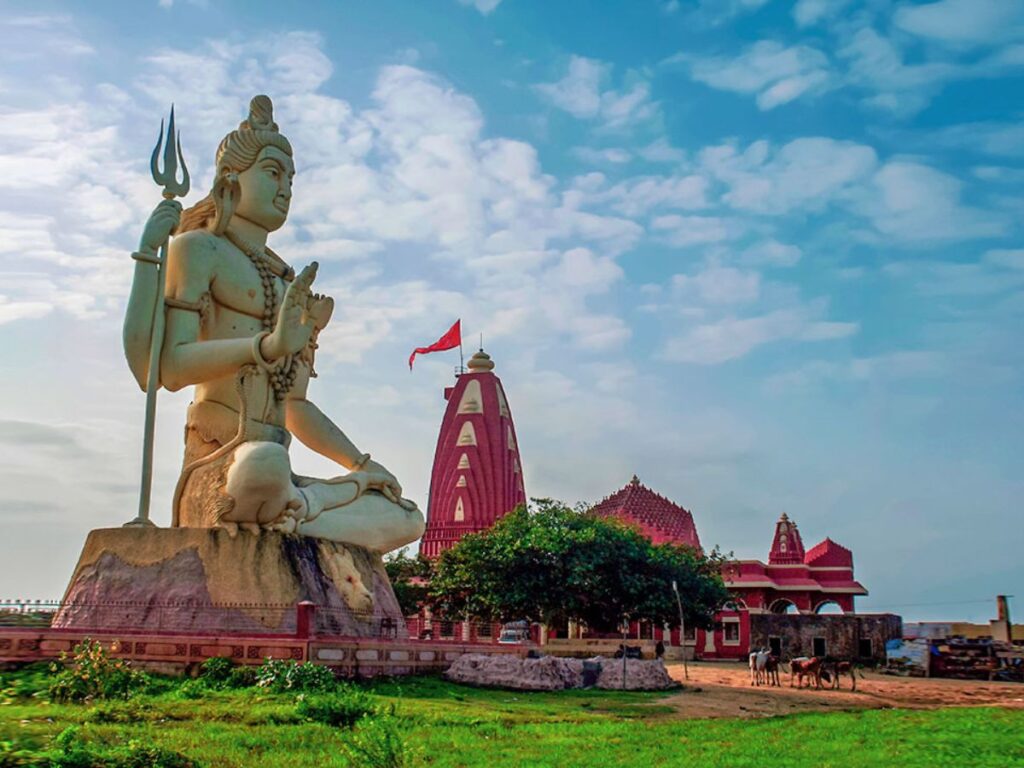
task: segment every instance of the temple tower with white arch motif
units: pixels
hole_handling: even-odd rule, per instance
[[[500,379],[493,373],[494,362],[481,348],[468,362],[468,371],[458,376],[455,386],[446,388],[444,394],[448,404],[443,418],[436,448],[431,479],[426,529],[421,544],[421,552],[428,557],[436,557],[467,534],[490,528],[500,517],[526,501],[522,467],[512,415]]]

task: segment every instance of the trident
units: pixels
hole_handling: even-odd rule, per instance
[[[159,367],[164,337],[165,319],[165,309],[164,300],[168,244],[166,240],[161,246],[158,266],[157,290],[152,327],[147,383],[141,485],[138,515],[126,526],[152,526],[149,516],[152,484],[153,445],[155,423],[156,395],[159,384]],[[164,123],[161,119],[160,133],[151,157],[151,173],[156,184],[163,187],[162,194],[164,200],[187,196],[190,186],[190,177],[181,149],[179,132],[175,133],[174,108],[172,104],[167,127],[167,140],[164,142]],[[158,161],[161,145],[163,145],[163,172],[159,170]],[[177,171],[180,162],[183,180],[177,182]]]

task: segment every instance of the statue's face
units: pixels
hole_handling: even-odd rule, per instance
[[[292,191],[292,182],[295,170],[292,158],[276,147],[269,146],[262,149],[255,162],[246,170],[238,174],[240,189],[240,199],[233,214],[260,226],[270,232],[278,229],[286,222]]]

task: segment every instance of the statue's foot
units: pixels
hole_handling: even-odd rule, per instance
[[[237,523],[221,520],[215,527],[227,531],[229,538],[234,539],[237,535],[239,527]]]

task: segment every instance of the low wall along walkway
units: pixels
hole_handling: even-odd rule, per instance
[[[499,655],[525,655],[527,649],[523,646],[398,639],[317,636],[313,631],[315,606],[301,603],[297,612],[297,632],[290,634],[218,634],[54,629],[49,627],[0,626],[0,664],[23,663],[59,658],[62,653],[70,653],[76,645],[88,639],[98,641],[111,649],[111,655],[165,671],[183,671],[212,657],[226,657],[239,664],[261,664],[268,658],[307,661],[337,669],[345,677],[389,676],[446,670],[454,660],[467,653]]]

